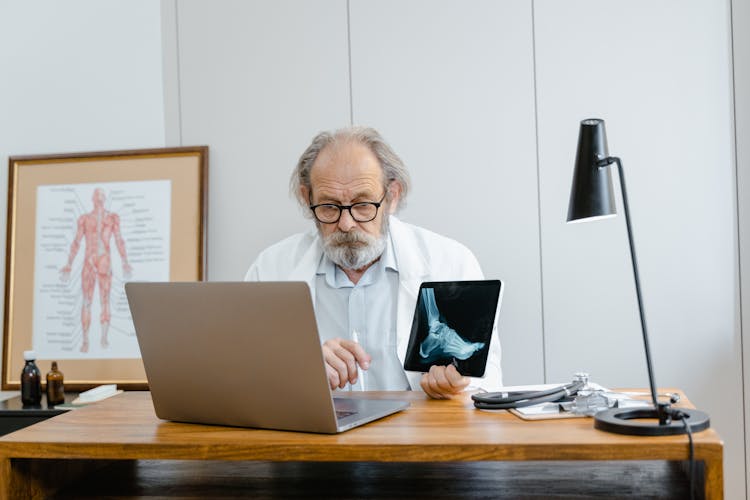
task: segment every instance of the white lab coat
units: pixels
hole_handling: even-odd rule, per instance
[[[399,277],[396,326],[397,332],[397,355],[403,365],[411,331],[413,316],[421,283],[426,281],[483,280],[483,274],[475,257],[466,247],[456,241],[399,220],[394,216],[390,216],[389,224]],[[293,235],[265,249],[251,266],[245,277],[245,281],[304,281],[308,283],[314,302],[315,298],[316,271],[323,252],[318,229],[313,227],[310,231]],[[493,392],[502,385],[500,344],[497,332],[497,321],[496,317],[484,378],[473,378],[469,388],[481,388]],[[420,390],[421,373],[406,371],[411,389]]]

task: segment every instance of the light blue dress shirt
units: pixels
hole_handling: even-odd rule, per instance
[[[372,358],[369,369],[365,371],[360,369],[358,382],[345,388],[349,390],[408,390],[410,385],[397,355],[396,316],[396,299],[399,285],[397,265],[391,239],[389,234],[385,250],[379,260],[367,269],[357,284],[352,283],[343,271],[323,254],[316,272],[316,316],[321,342],[338,337],[357,341]]]

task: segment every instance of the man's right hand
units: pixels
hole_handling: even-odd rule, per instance
[[[331,389],[340,388],[344,388],[347,383],[354,384],[358,381],[358,366],[364,370],[368,370],[371,360],[371,356],[367,354],[359,343],[349,340],[338,338],[325,341],[322,347],[329,383]]]

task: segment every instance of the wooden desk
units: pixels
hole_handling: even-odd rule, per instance
[[[688,456],[687,436],[642,437],[617,435],[595,430],[590,418],[537,421],[524,421],[506,412],[489,412],[474,410],[468,397],[450,401],[429,401],[422,393],[369,393],[369,397],[398,397],[412,401],[409,409],[376,422],[338,435],[324,435],[174,423],[156,419],[149,392],[127,392],[102,402],[63,414],[0,438],[0,497],[5,498],[40,498],[48,495],[99,461],[118,460],[176,460],[306,462],[401,462],[407,468],[413,462],[555,461],[685,461]],[[722,441],[713,429],[694,434],[695,458],[705,464],[705,498],[723,498]]]

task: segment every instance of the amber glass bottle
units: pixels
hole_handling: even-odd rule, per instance
[[[36,356],[34,351],[24,351],[25,366],[22,371],[21,377],[21,392],[22,404],[25,406],[36,406],[41,404],[41,373],[35,362]]]
[[[47,404],[48,406],[52,406],[64,403],[64,396],[63,373],[58,370],[58,366],[56,361],[52,361],[51,370],[47,373],[46,378],[47,386],[46,384]]]

